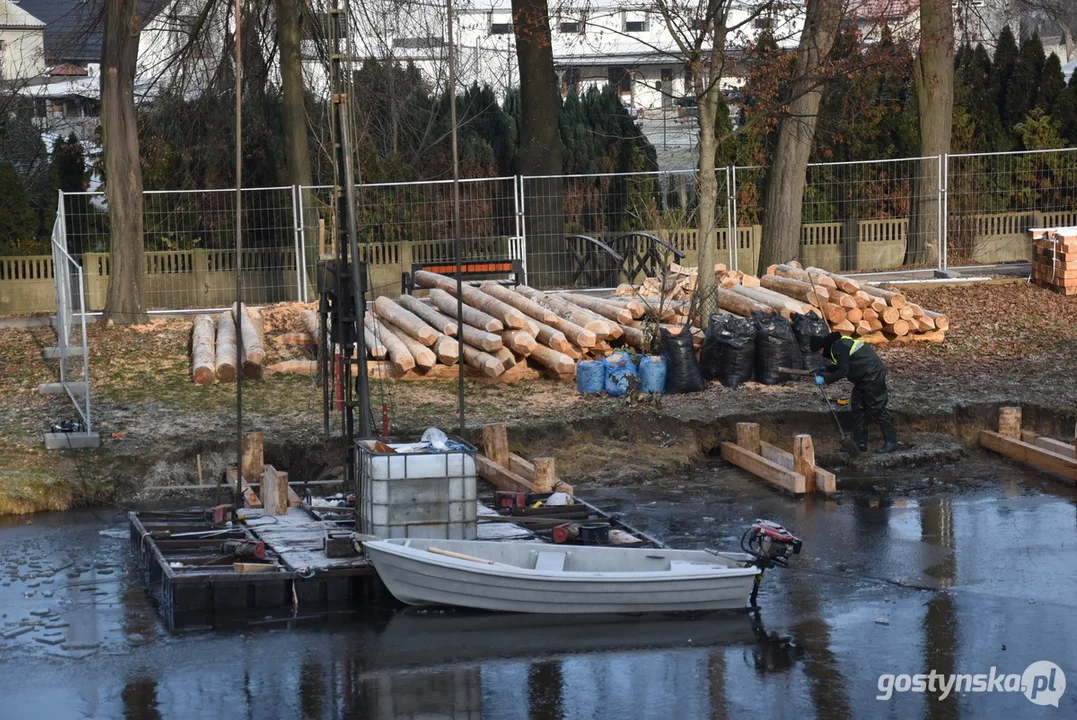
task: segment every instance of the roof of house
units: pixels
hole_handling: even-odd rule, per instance
[[[100,62],[103,35],[103,22],[104,0],[19,0],[20,7],[42,21],[46,26],[44,35],[45,59],[48,64]],[[169,0],[141,0],[140,5],[143,27],[163,9],[169,5]]]
[[[0,27],[13,28],[38,28],[42,27],[46,24],[25,9],[11,0],[0,0]]]
[[[919,0],[852,0],[849,4],[847,13],[860,19],[877,21],[906,18],[919,11]]]
[[[63,63],[52,67],[47,70],[46,74],[53,77],[60,76],[87,76],[88,72],[85,68],[69,63]]]

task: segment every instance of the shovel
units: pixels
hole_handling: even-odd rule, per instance
[[[836,412],[827,394],[822,386],[816,386],[834,419],[838,429],[840,437],[840,446],[844,450],[852,457],[856,458],[861,455],[861,451],[852,440],[844,431]],[[813,371],[795,369],[780,367],[777,372],[800,376],[813,376],[817,373]]]

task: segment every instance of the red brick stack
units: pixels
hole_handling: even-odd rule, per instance
[[[1032,230],[1033,238],[1032,280],[1034,284],[1068,296],[1077,294],[1077,227]]]

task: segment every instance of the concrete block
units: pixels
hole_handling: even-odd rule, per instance
[[[85,356],[86,348],[81,346],[68,347],[64,350],[58,347],[48,347],[42,348],[42,357],[45,359],[57,359],[63,357],[80,357]]]
[[[100,445],[100,434],[95,432],[91,433],[81,432],[74,432],[70,433],[44,433],[46,448],[52,450],[98,448]]]
[[[39,394],[65,394],[65,383],[53,382],[55,383],[45,383],[38,386],[38,390]],[[66,385],[67,390],[76,395],[85,395],[87,391],[87,384],[84,382],[68,382]]]

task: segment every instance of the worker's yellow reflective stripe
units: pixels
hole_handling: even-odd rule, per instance
[[[841,339],[850,340],[852,344],[849,352],[850,356],[858,350],[858,349],[865,344],[861,341],[848,336],[842,336]],[[834,350],[832,345],[831,356],[833,363],[838,364],[834,354]]]

